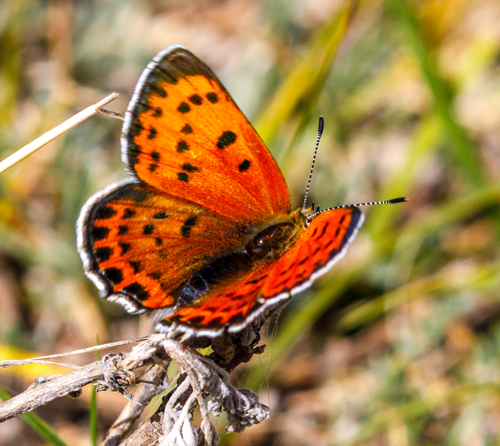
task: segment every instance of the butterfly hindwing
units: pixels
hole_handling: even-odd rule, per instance
[[[158,331],[168,331],[174,329],[214,335],[221,332],[224,326],[231,332],[239,331],[260,315],[289,298],[294,294],[310,286],[313,280],[330,269],[344,254],[357,232],[363,221],[363,216],[359,208],[347,208],[327,211],[317,216],[301,233],[297,241],[280,259],[244,273],[227,284],[211,291],[193,305],[181,308],[156,325]]]
[[[167,196],[136,180],[127,180],[116,184],[91,198],[82,211],[78,227],[78,244],[86,272],[100,290],[101,296],[124,304],[129,312],[139,312],[173,308],[177,302],[173,291],[207,263],[208,259],[230,249],[239,243],[242,234],[239,228],[210,211],[192,203]]]
[[[181,308],[172,315],[156,324],[156,331],[165,331],[178,330],[186,332],[193,332],[199,335],[215,336],[227,328],[231,331],[238,331],[248,325],[251,321],[265,310],[265,306],[258,301],[259,294],[265,281],[269,274],[269,267],[262,266],[245,274],[227,284],[208,293],[201,299],[192,305]]]
[[[293,247],[280,259],[276,263],[262,291],[262,296],[267,299],[272,299],[277,295],[284,292],[296,293],[310,286],[315,279],[329,270],[336,262],[342,258],[363,222],[364,217],[360,209],[355,207],[330,210],[322,213],[312,220],[308,226],[303,232]]]
[[[159,53],[148,66],[142,75],[126,113],[122,136],[122,155],[130,170],[146,183],[172,196],[194,202],[222,216],[242,224],[261,222],[273,215],[289,212],[291,204],[288,188],[276,162],[258,135],[217,78],[207,66],[190,52],[180,46],[173,46]]]

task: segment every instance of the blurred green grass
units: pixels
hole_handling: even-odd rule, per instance
[[[409,196],[410,203],[366,209],[366,222],[345,258],[309,290],[294,298],[266,340],[268,353],[235,372],[235,381],[261,390],[273,410],[271,419],[240,434],[222,438],[226,444],[365,444],[412,445],[497,444],[500,437],[499,361],[500,319],[498,255],[500,184],[500,6],[496,0],[385,0],[302,2],[265,1],[177,2],[115,0],[101,3],[54,0],[45,3],[8,0],[0,4],[0,152],[4,157],[75,112],[115,90],[122,96],[111,108],[122,113],[141,71],[155,53],[173,42],[183,44],[213,67],[279,160],[297,206],[302,202],[319,115],[324,115],[326,125],[309,199],[323,206]],[[96,116],[0,177],[0,342],[6,346],[55,353],[94,344],[94,339],[124,339],[149,332],[149,322],[125,315],[118,306],[99,301],[96,291],[84,277],[75,247],[74,227],[81,205],[93,193],[124,175],[119,155],[119,122]],[[41,411],[70,445],[87,436],[88,403],[71,400]],[[10,421],[0,426],[0,444],[42,444]],[[102,431],[115,418],[121,402],[99,397],[99,427]],[[0,374],[0,385],[17,392],[29,384],[15,371]]]

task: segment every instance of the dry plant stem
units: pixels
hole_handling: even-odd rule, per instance
[[[20,360],[0,361],[0,369],[24,365],[28,365],[34,363],[56,365],[77,369],[81,367],[70,364],[59,363],[48,361],[50,359],[54,359],[67,356],[71,356],[86,353],[97,351],[102,351],[109,348],[140,342],[147,340],[150,336],[143,336],[143,337],[122,341],[99,345],[69,352],[39,357],[32,358],[24,360]]]
[[[124,121],[124,115],[119,113],[115,112],[102,108],[101,108],[99,109],[98,110],[99,115],[100,114]]]
[[[183,371],[187,374],[190,379],[185,381],[192,386],[193,393],[183,407],[183,412],[189,412],[196,399],[199,406],[202,419],[201,424],[207,444],[212,444],[214,440],[212,433],[211,424],[208,417],[208,411],[205,400],[202,393],[203,389],[198,377],[194,372],[196,369],[198,375],[205,375],[204,377],[206,380],[211,373],[207,370],[200,370],[198,360],[203,361],[203,356],[184,348],[182,344],[176,341],[170,340],[166,340],[161,344],[169,356],[180,365]],[[176,423],[169,435],[169,436],[177,430],[180,430],[184,421],[186,414],[183,413]],[[172,401],[175,403],[176,399],[172,397]]]
[[[118,97],[118,93],[112,93],[97,103],[88,107],[54,128],[20,149],[8,157],[0,163],[0,173],[2,173],[14,165],[30,155],[45,145],[70,129],[96,114],[100,113],[99,108],[109,103]]]
[[[115,445],[120,443],[131,431],[135,422],[139,419],[143,411],[152,398],[165,390],[167,386],[163,385],[166,374],[168,368],[168,364],[163,364],[159,365],[155,365],[142,376],[139,379],[152,382],[156,384],[142,383],[134,390],[133,400],[129,401],[109,430],[105,438],[101,443],[101,446]]]
[[[104,381],[107,371],[102,361],[98,361],[82,367],[75,371],[62,376],[51,377],[35,386],[28,389],[22,393],[6,401],[0,403],[0,422],[4,421],[35,409],[40,406],[45,404],[54,399],[80,390],[83,386],[94,383],[101,383],[106,385],[106,387],[113,387],[113,383],[108,383]],[[124,355],[124,359],[118,364],[121,371],[127,372],[143,365],[152,358],[159,347],[159,342],[164,339],[164,335],[152,335],[144,342],[134,347],[130,353]],[[120,391],[121,387],[115,385],[114,390]],[[124,384],[122,388],[126,388],[129,384]]]
[[[256,327],[253,336],[224,337],[219,340],[210,342],[214,350],[210,358],[199,354],[195,349],[208,346],[203,341],[189,340],[182,342],[167,336],[161,345],[168,355],[187,372],[177,381],[177,387],[166,396],[162,405],[153,417],[144,423],[125,440],[121,443],[116,437],[104,446],[159,446],[174,446],[214,445],[218,444],[218,435],[207,417],[199,428],[193,427],[190,412],[199,402],[199,394],[205,399],[210,394],[214,400],[208,404],[208,411],[216,414],[224,410],[228,413],[228,419],[232,421],[228,427],[228,432],[241,431],[246,426],[258,423],[268,416],[268,409],[260,404],[256,395],[247,390],[234,388],[228,383],[229,372],[242,362],[247,362],[254,354],[263,352],[263,347],[251,347],[258,342],[254,335],[261,327]],[[192,382],[200,391],[193,390]]]
[[[262,347],[254,347],[258,342],[258,336],[228,335],[217,341],[206,338],[185,339],[182,343],[175,332],[168,334],[154,334],[140,344],[135,346],[130,353],[108,354],[100,361],[88,365],[63,376],[59,375],[40,378],[22,394],[0,404],[0,422],[32,410],[58,397],[70,394],[77,394],[85,384],[98,384],[97,390],[117,391],[135,402],[122,415],[108,435],[104,444],[108,446],[122,444],[134,445],[189,446],[201,445],[214,446],[218,444],[219,438],[208,416],[209,412],[216,414],[226,411],[228,417],[227,432],[241,432],[245,427],[259,423],[269,416],[269,409],[259,402],[257,395],[246,389],[236,389],[229,382],[229,371],[242,362],[248,361],[253,354],[262,352]],[[156,389],[156,384],[143,384],[150,387],[148,396],[143,398],[139,394],[135,399],[127,388],[137,382],[133,369],[144,366],[162,367],[164,377],[170,360],[175,361],[184,373],[177,381],[177,387],[166,396],[162,405],[155,415],[145,423],[126,441],[122,441],[154,393],[164,389]],[[199,428],[193,425],[191,412],[197,404],[200,408],[202,420]],[[213,353],[208,357],[202,355],[196,349],[212,345]],[[145,375],[147,380],[154,380],[154,376]]]
[[[72,392],[78,392],[83,386],[103,380],[104,375],[102,365],[99,361],[83,367],[79,370],[64,375],[55,377],[30,388],[18,395],[6,401],[0,403],[0,422],[13,418],[27,412],[30,412],[38,407],[46,404],[53,399],[67,395]]]

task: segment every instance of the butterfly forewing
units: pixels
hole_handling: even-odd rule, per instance
[[[122,137],[122,154],[130,169],[143,181],[170,195],[196,203],[240,224],[261,223],[271,216],[289,212],[291,206],[288,188],[277,164],[260,138],[211,70],[190,52],[181,47],[171,47],[156,56],[143,74],[127,111]]]

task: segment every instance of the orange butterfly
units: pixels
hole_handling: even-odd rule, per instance
[[[163,332],[174,330],[201,336],[218,336],[224,331],[237,332],[308,286],[343,256],[364,220],[358,207],[340,208],[318,212],[311,209],[292,210],[289,190],[277,163],[256,132],[211,70],[190,52],[179,46],[171,46],[158,54],[149,64],[141,76],[126,112],[121,139],[122,157],[133,177],[114,184],[90,198],[84,206],[77,225],[78,247],[86,274],[98,288],[102,297],[122,304],[128,312],[150,314],[157,320],[156,330]]]

